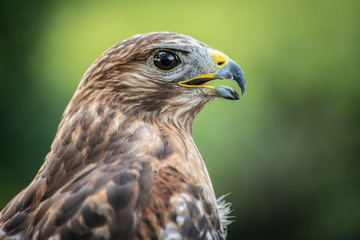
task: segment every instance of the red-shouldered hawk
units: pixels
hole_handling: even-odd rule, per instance
[[[241,68],[225,55],[188,36],[167,32],[153,33],[136,35],[113,46],[94,62],[85,74],[78,88],[64,113],[49,154],[32,183],[14,198],[0,213],[0,239],[225,239],[228,220],[224,214],[228,211],[225,204],[218,205],[208,172],[201,156],[192,139],[192,123],[195,117],[209,101],[217,97],[236,100],[240,98],[239,94],[229,87],[207,85],[214,79],[228,79],[236,81],[241,89],[242,94],[245,90],[245,79]]]

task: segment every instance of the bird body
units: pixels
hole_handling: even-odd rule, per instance
[[[211,49],[206,45],[192,38],[179,34],[164,32],[136,35],[115,45],[107,51],[89,68],[64,113],[49,154],[31,184],[14,198],[0,213],[0,239],[225,239],[227,219],[220,220],[225,208],[217,206],[216,198],[206,166],[192,138],[192,123],[195,117],[212,98],[217,97],[238,99],[239,95],[233,90],[226,87],[212,87],[204,84],[213,79],[232,79],[238,82],[243,93],[245,86],[244,79],[240,68],[224,55]]]

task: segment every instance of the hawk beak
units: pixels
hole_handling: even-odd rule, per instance
[[[234,100],[240,99],[240,95],[234,90],[230,87],[226,86],[214,86],[206,85],[210,82],[214,80],[233,80],[237,83],[241,90],[241,94],[243,95],[245,91],[246,86],[245,81],[245,77],[243,72],[239,65],[237,64],[224,54],[220,52],[215,50],[211,50],[212,55],[215,63],[218,69],[215,73],[205,74],[199,76],[194,78],[178,82],[179,85],[185,87],[199,87],[211,89],[211,92],[205,94],[213,95],[227,99]]]

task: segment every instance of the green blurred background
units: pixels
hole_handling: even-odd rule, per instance
[[[23,1],[2,1],[0,7],[0,172],[0,209],[32,180],[49,149],[62,114],[84,73],[93,61],[112,45],[135,34],[154,31],[172,31],[187,34],[227,54],[242,66],[247,79],[247,91],[241,101],[214,100],[197,118],[193,127],[195,141],[206,162],[218,196],[231,192],[227,199],[233,203],[235,222],[229,228],[229,239],[360,239],[360,166],[359,162],[360,132],[360,18],[360,1],[305,0],[191,1]]]

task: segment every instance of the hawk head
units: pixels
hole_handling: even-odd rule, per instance
[[[100,58],[96,60],[85,74],[81,83],[67,111],[75,110],[81,106],[87,104],[100,106],[105,103],[116,108],[120,107],[128,116],[142,114],[155,116],[159,114],[193,119],[198,112],[214,97],[220,97],[233,100],[240,99],[240,95],[230,87],[224,86],[212,86],[208,84],[213,80],[233,80],[237,82],[243,95],[245,88],[245,80],[243,72],[239,66],[223,53],[212,49],[208,46],[188,36],[169,32],[156,32],[136,35],[115,45],[105,52]]]

